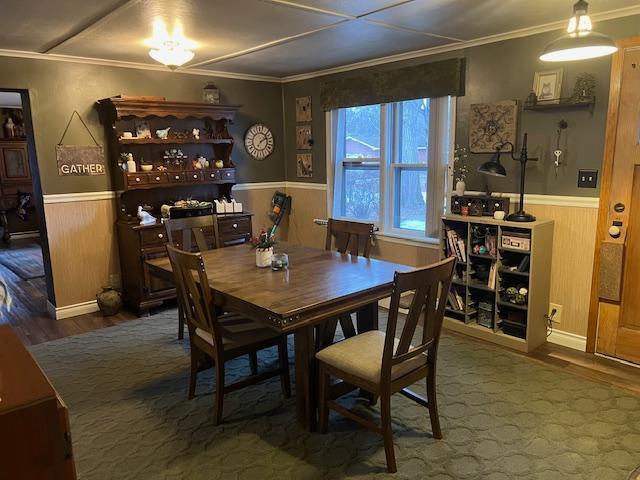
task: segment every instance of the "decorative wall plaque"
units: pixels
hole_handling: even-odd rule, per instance
[[[313,143],[312,134],[312,130],[311,125],[306,125],[302,126],[296,126],[296,148],[299,150],[311,150]]]
[[[506,142],[510,142],[515,145],[517,138],[517,118],[518,108],[517,101],[513,100],[506,100],[488,104],[473,104],[470,106],[469,123],[469,148],[472,153],[494,153],[497,147],[501,146]]]
[[[305,97],[300,97],[296,98],[296,122],[312,122],[311,96],[307,96]]]
[[[297,154],[297,177],[313,177],[313,172],[312,153],[306,153],[304,154]]]
[[[61,145],[56,145],[56,156],[59,176],[92,176],[105,174],[105,161],[102,146]]]

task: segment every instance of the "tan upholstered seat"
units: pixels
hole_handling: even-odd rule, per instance
[[[385,333],[380,331],[369,331],[329,346],[315,355],[319,360],[335,368],[373,383],[380,383],[382,362],[385,338]],[[427,357],[424,353],[392,367],[391,378],[395,380],[427,364]],[[394,351],[400,341],[396,338],[394,342]]]
[[[218,317],[218,327],[221,334],[223,346],[225,350],[239,348],[243,346],[261,342],[272,338],[276,338],[281,334],[247,318],[236,314],[228,314]],[[195,334],[211,345],[214,345],[213,338],[210,332],[200,328],[195,328]]]

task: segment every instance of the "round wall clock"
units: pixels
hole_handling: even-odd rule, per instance
[[[245,134],[244,141],[245,147],[248,153],[256,160],[263,160],[273,152],[274,146],[274,141],[272,132],[264,125],[259,123],[250,127]]]

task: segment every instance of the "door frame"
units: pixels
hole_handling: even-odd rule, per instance
[[[588,323],[586,352],[595,353],[596,347],[599,307],[599,297],[598,293],[601,243],[605,240],[609,226],[608,222],[611,196],[611,188],[616,142],[621,84],[624,61],[625,50],[631,48],[640,48],[640,35],[616,41],[617,51],[612,57],[609,98],[602,170],[602,175],[597,226],[596,233]]]

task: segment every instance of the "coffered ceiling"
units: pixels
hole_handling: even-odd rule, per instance
[[[1,0],[11,6],[2,8],[0,19],[0,49],[5,56],[13,51],[60,56],[158,66],[149,56],[143,40],[151,36],[152,22],[160,17],[171,27],[176,19],[181,22],[188,37],[198,42],[195,58],[182,68],[282,78],[418,50],[458,45],[519,30],[565,21],[570,16],[573,0],[215,0],[26,0],[14,2]],[[638,0],[590,0],[590,13],[618,16],[640,13]]]

